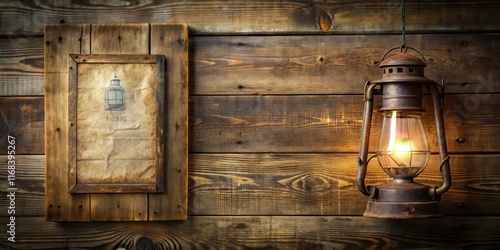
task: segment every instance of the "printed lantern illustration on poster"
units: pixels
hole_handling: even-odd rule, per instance
[[[110,80],[110,84],[109,85],[105,90],[105,105],[104,109],[106,110],[113,111],[121,111],[126,110],[125,103],[125,88],[121,86],[120,81],[122,80],[118,78],[117,77],[115,73],[115,76]]]

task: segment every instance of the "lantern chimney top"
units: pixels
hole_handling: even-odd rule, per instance
[[[381,62],[379,67],[383,69],[383,78],[372,82],[377,84],[396,83],[409,83],[426,84],[435,83],[433,80],[429,79],[424,76],[424,69],[427,65],[423,56],[419,51],[413,48],[409,47],[400,48],[396,47],[386,52],[382,58]],[[420,58],[406,53],[408,49],[414,50],[416,52],[422,57]],[[386,58],[389,52],[399,48],[401,52]]]

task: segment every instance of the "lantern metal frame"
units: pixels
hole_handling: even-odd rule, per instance
[[[423,56],[419,51],[404,44],[400,47],[396,47],[389,50],[383,55],[380,66],[385,71],[382,79],[372,82],[366,82],[364,93],[364,109],[359,157],[357,158],[358,166],[357,171],[356,184],[361,193],[370,197],[364,216],[368,217],[401,219],[416,218],[439,217],[439,202],[441,195],[451,187],[451,178],[449,160],[447,149],[443,115],[444,84],[439,85],[434,81],[425,77],[423,73],[424,69],[427,65]],[[431,95],[438,139],[439,156],[441,161],[440,168],[443,180],[442,185],[431,187],[413,182],[413,177],[396,179],[391,183],[378,186],[365,186],[368,162],[377,155],[368,158],[370,133],[374,101],[374,94],[383,94],[383,104],[379,111],[389,111],[387,110],[406,112],[410,111],[425,112],[422,103],[422,90],[424,86]],[[422,60],[414,56],[407,54],[408,49],[415,51],[421,56]],[[390,52],[399,48],[401,52],[386,59],[385,58]]]

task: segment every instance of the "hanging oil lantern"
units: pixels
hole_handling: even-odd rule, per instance
[[[451,187],[451,178],[444,126],[442,100],[444,93],[444,84],[440,85],[424,76],[424,69],[427,65],[423,55],[417,50],[407,46],[405,42],[404,21],[404,0],[402,4],[403,28],[403,45],[389,50],[383,56],[380,66],[383,70],[383,77],[379,80],[366,83],[364,92],[365,102],[360,148],[357,171],[356,184],[361,193],[370,197],[364,216],[378,218],[393,218],[400,219],[436,217],[440,216],[439,205],[440,196]],[[434,118],[436,126],[438,146],[441,163],[439,167],[443,181],[440,186],[431,187],[413,181],[424,169],[429,161],[430,151],[427,136],[421,118],[421,113],[425,111],[422,102],[424,87],[429,92],[432,98]],[[382,94],[382,106],[379,110],[382,114],[382,124],[376,155],[368,158],[368,149],[374,98],[374,94]],[[385,173],[393,178],[392,182],[378,186],[365,186],[365,180],[368,163],[375,156]],[[386,58],[389,53],[397,49],[401,50],[397,54]],[[408,54],[409,49],[416,52],[421,58]]]

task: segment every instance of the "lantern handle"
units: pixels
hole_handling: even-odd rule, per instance
[[[385,52],[383,56],[382,57],[381,62],[385,60],[385,58],[387,55],[388,54],[394,50],[399,49],[401,53],[406,53],[408,50],[409,49],[414,51],[419,54],[421,58],[425,65],[426,66],[428,65],[422,53],[418,50],[412,47],[410,47],[405,44],[404,44],[399,47],[396,47],[392,48]]]
[[[368,159],[368,151],[370,132],[372,116],[374,97],[375,87],[379,84],[370,83],[368,80],[365,85],[364,98],[365,103],[363,116],[362,129],[360,144],[360,149],[359,156],[357,159],[358,164],[356,178],[356,184],[361,193],[367,196],[372,196],[376,193],[376,188],[372,186],[365,186],[365,179],[367,171],[367,167],[368,163],[373,157],[373,156]]]
[[[437,84],[427,84],[427,89],[431,94],[433,100],[433,104],[438,142],[440,158],[441,160],[440,171],[442,175],[443,181],[442,185],[430,189],[430,194],[433,199],[438,200],[440,196],[448,190],[451,186],[451,176],[449,160],[450,158],[447,151],[446,139],[444,127],[443,114],[442,104],[439,90]]]
[[[436,83],[436,84],[438,88],[439,96],[440,96],[441,106],[442,110],[444,110],[444,98],[445,86],[444,79],[441,79],[441,83],[440,84]]]

